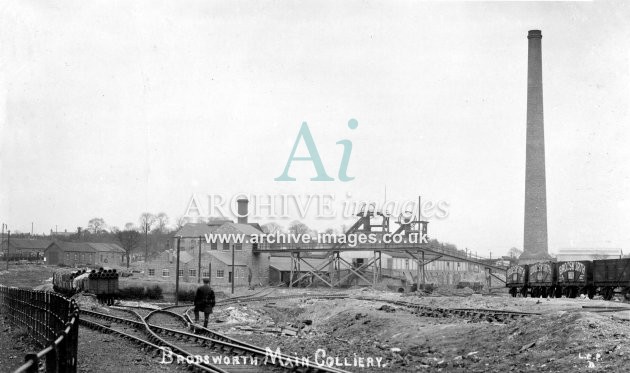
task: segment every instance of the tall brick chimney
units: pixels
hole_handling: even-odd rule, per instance
[[[238,199],[237,202],[237,207],[238,217],[237,222],[240,224],[248,224],[248,201],[247,197],[242,199]]]
[[[528,35],[528,67],[527,100],[526,145],[526,175],[525,198],[524,233],[524,251],[518,262],[522,264],[529,264],[551,258],[548,252],[546,193],[545,155],[544,138],[543,101],[542,76],[542,60],[541,43],[542,35],[540,30],[529,30]]]

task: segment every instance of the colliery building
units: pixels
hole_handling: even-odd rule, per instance
[[[44,257],[44,253],[49,246],[53,244],[53,240],[37,239],[16,239],[12,238],[9,240],[4,239],[2,242],[1,252],[4,257],[7,252],[7,245],[9,250],[9,257],[12,260],[24,259],[25,260],[42,260]]]
[[[111,243],[70,242],[57,241],[53,243],[46,249],[44,254],[46,263],[50,265],[62,265],[74,267],[87,266],[118,267],[124,264],[125,251],[119,245]]]
[[[212,286],[231,285],[234,280],[234,286],[253,285],[267,285],[269,281],[269,255],[264,253],[256,253],[257,244],[248,242],[251,236],[263,234],[261,227],[256,223],[249,223],[246,215],[235,223],[230,220],[213,220],[207,223],[188,223],[173,235],[173,247],[176,248],[179,241],[180,252],[178,277],[184,282],[197,282],[204,277],[210,278]],[[176,249],[171,249],[161,253],[158,258],[147,262],[144,274],[148,279],[163,280],[174,283],[177,269]],[[247,200],[238,200],[239,216],[247,214]],[[211,236],[229,238],[224,242],[209,242],[205,239]],[[245,238],[244,242],[238,242],[237,236]],[[232,268],[232,255],[234,255],[234,272]]]

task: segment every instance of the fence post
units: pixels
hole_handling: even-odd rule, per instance
[[[45,359],[44,363],[46,372],[68,372],[72,373],[76,372],[77,364],[78,336],[79,309],[75,301],[68,299],[56,294],[26,289],[11,288],[0,285],[0,310],[12,326],[26,329],[29,335],[36,343],[45,347],[41,352],[25,354],[25,363],[16,372],[23,373],[38,372],[41,359]]]
[[[25,355],[25,362],[27,362],[31,361],[32,363],[26,371],[26,373],[37,373],[38,371],[39,360],[37,356],[37,353],[30,353]]]

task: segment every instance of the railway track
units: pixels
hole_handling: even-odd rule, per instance
[[[114,316],[92,311],[81,310],[80,325],[109,334],[113,334],[133,342],[141,346],[141,350],[152,354],[157,357],[167,351],[174,361],[181,361],[186,362],[188,368],[199,372],[222,373],[227,373],[227,370],[212,364],[197,360],[195,355],[180,347],[174,345],[157,336],[148,326],[145,321],[136,321],[131,319]],[[137,318],[142,319],[141,315],[137,315]],[[101,320],[105,322],[98,322],[94,319]]]
[[[521,318],[532,316],[541,315],[538,313],[530,313],[514,311],[476,308],[447,308],[426,306],[410,302],[391,300],[387,300],[369,297],[360,297],[354,298],[361,300],[387,303],[396,305],[411,309],[420,316],[441,318],[448,317],[460,317],[469,319],[473,321],[507,322]]]
[[[170,350],[173,358],[186,362],[189,369],[201,372],[218,372],[287,371],[340,373],[346,371],[332,367],[306,366],[295,364],[295,357],[274,352],[236,339],[194,323],[191,317],[192,305],[188,304],[156,309],[129,307],[112,307],[114,316],[92,311],[82,310],[81,325],[107,333],[114,334],[137,343],[143,351],[156,355],[163,354],[166,349]],[[225,306],[230,304],[263,301],[268,302],[277,300],[296,299],[352,299],[393,304],[410,309],[419,316],[434,317],[461,317],[476,321],[503,322],[539,314],[513,311],[486,309],[432,307],[399,300],[391,300],[362,296],[351,296],[347,294],[296,294],[269,296],[276,290],[271,290],[243,296],[225,299],[217,302],[217,306]],[[240,365],[233,364],[235,358]],[[197,359],[198,355],[207,359]],[[226,362],[225,357],[232,359]]]
[[[255,371],[265,371],[278,372],[291,371],[319,373],[344,373],[344,370],[328,367],[311,365],[305,366],[294,357],[281,353],[271,356],[269,351],[260,347],[235,339],[194,324],[187,311],[182,316],[170,310],[155,310],[146,317],[145,321],[151,330],[168,342],[178,346],[184,346],[187,350],[199,355],[206,355],[210,352],[217,352],[224,356],[236,356],[248,362],[257,362],[254,366]],[[160,320],[160,325],[149,323],[150,320]],[[228,368],[232,371],[237,371],[232,364]],[[170,322],[164,319],[171,318]]]

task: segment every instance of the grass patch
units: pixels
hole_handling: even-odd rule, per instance
[[[8,272],[6,269],[6,262],[0,262],[0,284],[7,286],[12,286],[24,288],[33,288],[37,286],[42,285],[44,281],[52,277],[53,271],[58,267],[49,267],[44,265],[24,264],[20,264],[10,263]]]

